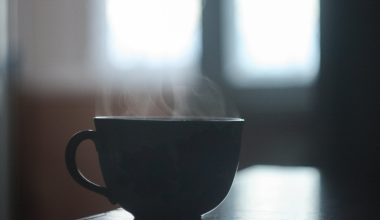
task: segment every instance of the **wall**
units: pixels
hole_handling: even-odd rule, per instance
[[[322,129],[320,133],[323,138],[320,139],[321,152],[319,164],[326,170],[334,170],[338,173],[351,177],[355,175],[357,179],[361,178],[362,182],[370,181],[379,183],[380,175],[378,168],[380,155],[378,152],[380,132],[380,91],[379,87],[380,77],[379,53],[380,47],[380,28],[379,4],[372,0],[357,1],[353,0],[345,1],[331,1],[325,0],[321,2],[322,13],[321,29],[322,35],[322,64],[318,90],[319,96],[318,102],[319,120]]]
[[[92,60],[89,36],[93,30],[90,18],[90,14],[98,1],[80,1],[70,0],[66,1],[54,0],[50,1],[30,0],[20,0],[14,5],[15,15],[12,19],[12,36],[15,66],[12,70],[12,107],[13,111],[12,150],[13,154],[12,161],[13,170],[12,189],[12,214],[14,219],[74,219],[115,208],[104,198],[81,187],[69,176],[64,163],[64,152],[67,142],[72,135],[79,130],[93,128],[92,119],[94,115],[94,99],[93,95],[96,90],[96,64]],[[86,141],[80,148],[78,154],[78,165],[88,177],[98,183],[102,183],[96,152],[92,144]]]
[[[7,219],[8,217],[8,185],[8,150],[8,108],[8,95],[7,91],[8,72],[7,66],[8,62],[8,51],[7,44],[8,38],[7,11],[8,5],[6,0],[0,0],[0,219]]]
[[[13,188],[15,201],[14,210],[15,219],[74,219],[116,208],[110,204],[107,199],[81,187],[73,180],[66,170],[64,159],[64,154],[67,142],[72,135],[82,129],[93,129],[92,117],[94,116],[94,105],[93,98],[89,95],[64,96],[60,95],[45,97],[21,92],[14,96],[15,119],[16,118],[14,137],[14,143],[16,148],[14,166],[15,176]],[[79,167],[88,178],[100,184],[102,180],[95,148],[91,142],[84,142],[78,150],[77,160]]]

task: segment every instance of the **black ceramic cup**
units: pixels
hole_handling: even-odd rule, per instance
[[[240,149],[241,133],[244,120],[239,118],[142,118],[120,117],[94,117],[96,131],[81,131],[73,136],[68,143],[66,151],[66,162],[67,168],[74,180],[87,189],[101,194],[109,199],[113,203],[118,203],[126,210],[132,213],[136,220],[155,219],[200,219],[202,214],[210,211],[220,204],[227,194],[231,186],[237,169]],[[79,172],[75,160],[75,153],[80,143],[87,139],[93,140],[98,153],[100,165],[105,183],[104,187],[93,183],[88,180]]]

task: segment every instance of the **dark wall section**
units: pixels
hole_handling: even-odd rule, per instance
[[[354,0],[338,1],[322,0],[321,5],[321,71],[318,89],[319,95],[317,108],[319,115],[318,121],[321,126],[319,145],[321,149],[318,163],[326,170],[334,171],[338,173],[375,179],[379,180],[380,150],[380,62],[380,23],[379,2],[368,0]]]

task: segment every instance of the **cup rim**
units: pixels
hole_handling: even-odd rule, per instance
[[[94,119],[97,120],[105,120],[114,119],[132,121],[159,121],[172,122],[187,121],[191,122],[198,121],[202,121],[207,122],[211,121],[220,122],[242,122],[246,121],[242,118],[236,117],[218,117],[198,116],[95,116]]]

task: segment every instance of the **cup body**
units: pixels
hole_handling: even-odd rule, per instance
[[[136,216],[150,215],[155,216],[175,216],[192,215],[199,216],[215,208],[225,197],[229,190],[238,166],[242,125],[244,120],[236,118],[149,118],[103,117],[94,118],[96,130],[96,146],[102,171],[106,186],[109,192],[108,197]]]

